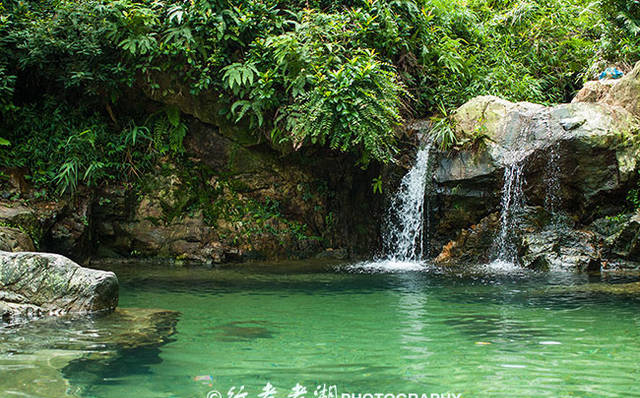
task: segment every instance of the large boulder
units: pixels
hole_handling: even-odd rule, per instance
[[[629,179],[636,166],[639,148],[628,139],[640,129],[640,124],[634,116],[622,108],[602,104],[586,103],[561,104],[551,107],[528,103],[514,103],[491,96],[483,96],[472,99],[457,110],[454,119],[459,134],[472,137],[482,135],[485,144],[478,150],[460,151],[451,156],[442,157],[435,171],[436,182],[444,186],[484,179],[499,180],[505,165],[513,161],[515,156],[523,160],[528,157],[528,173],[532,174],[547,166],[546,162],[541,163],[538,158],[548,159],[548,154],[554,146],[558,148],[562,166],[570,165],[575,167],[561,170],[561,177],[571,178],[575,189],[587,196],[592,196],[602,190],[614,190]]]
[[[640,62],[638,62],[632,70],[619,79],[606,79],[591,81],[587,82],[581,90],[576,95],[571,103],[585,102],[600,103],[623,108],[635,116],[640,116]]]
[[[587,226],[596,219],[619,213],[624,207],[626,192],[637,183],[640,155],[640,140],[636,139],[640,126],[631,106],[609,103],[578,102],[547,107],[529,103],[514,103],[492,96],[483,96],[472,99],[457,110],[453,118],[457,133],[475,144],[465,149],[441,154],[435,167],[434,182],[437,194],[434,219],[436,250],[442,249],[438,261],[442,263],[461,262],[468,260],[485,261],[490,257],[491,242],[498,228],[491,215],[500,210],[505,175],[517,164],[521,166],[523,198],[527,205],[546,210],[548,215],[561,211],[569,216],[569,233],[551,233],[537,227],[526,229],[522,225],[540,218],[535,216],[517,221],[521,231],[507,231],[514,236],[518,252],[525,265],[536,268],[558,267],[586,270],[602,265],[601,235],[592,233]],[[632,222],[620,235],[625,243],[612,244],[612,249],[635,255],[637,248],[627,237],[637,240],[637,227]]]
[[[0,252],[0,312],[3,312],[3,319],[15,322],[23,318],[31,318],[46,314],[55,315],[70,313],[89,313],[114,310],[118,302],[118,280],[113,272],[95,270],[81,267],[65,257],[53,254],[26,252],[14,253]]]

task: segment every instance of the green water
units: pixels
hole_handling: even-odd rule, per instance
[[[118,328],[118,319],[70,320],[44,326],[0,330],[0,386],[0,396],[38,396],[48,382],[61,383],[53,377],[28,380],[13,371],[33,362],[31,375],[50,374],[55,362],[44,365],[29,356],[50,352],[63,357],[66,350],[78,350],[94,358],[65,364],[62,374],[69,394],[85,397],[205,397],[210,390],[218,390],[224,398],[230,388],[243,386],[248,398],[256,397],[268,382],[277,388],[276,397],[286,398],[297,382],[306,387],[311,398],[318,385],[336,386],[337,393],[451,393],[467,397],[640,397],[640,300],[637,296],[596,293],[579,287],[599,282],[601,277],[555,273],[543,274],[494,275],[484,272],[464,276],[431,271],[363,274],[328,266],[299,264],[275,267],[258,266],[217,269],[180,269],[132,267],[117,269],[121,284],[121,307],[162,308],[181,312],[175,334],[165,344],[134,350],[120,350],[119,357],[101,360],[100,329]],[[607,283],[629,282],[629,278],[610,278]],[[193,380],[211,374],[212,382]]]

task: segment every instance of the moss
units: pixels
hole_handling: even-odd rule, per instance
[[[289,247],[292,243],[307,241],[322,241],[321,237],[313,235],[307,225],[299,221],[290,219],[283,214],[280,203],[276,199],[268,197],[262,200],[246,197],[242,194],[251,191],[251,187],[238,176],[231,173],[220,173],[214,171],[206,165],[185,159],[181,166],[166,165],[158,170],[158,175],[144,181],[140,187],[142,192],[157,198],[162,209],[162,219],[153,218],[154,225],[161,223],[168,225],[178,220],[186,214],[201,213],[205,224],[215,228],[219,238],[234,246],[247,245],[254,248],[255,242],[264,239]],[[313,194],[312,187],[307,184],[300,184],[307,201],[320,199]],[[172,179],[175,183],[170,187],[166,186]],[[237,154],[246,154],[245,150],[239,150]],[[323,210],[322,206],[316,206],[318,211]]]
[[[264,169],[268,165],[273,164],[274,157],[258,151],[252,151],[240,145],[232,145],[227,154],[228,160],[227,164],[228,172],[231,175],[249,173],[260,169]]]
[[[11,222],[7,221],[0,221],[0,227],[5,227],[18,229],[23,233],[29,236],[33,242],[35,247],[38,248],[41,240],[43,236],[44,232],[42,227],[34,215],[29,216],[31,217],[19,217],[18,219]]]

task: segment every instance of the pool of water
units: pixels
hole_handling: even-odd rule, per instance
[[[484,268],[465,275],[411,267],[390,267],[394,272],[385,272],[385,267],[350,267],[302,263],[273,266],[252,265],[215,269],[187,269],[130,265],[115,268],[121,283],[120,307],[159,308],[180,312],[173,336],[157,344],[131,350],[105,346],[100,333],[124,327],[118,317],[109,316],[83,320],[66,319],[24,327],[0,329],[0,396],[66,396],[116,398],[125,397],[203,397],[228,396],[228,392],[247,392],[246,398],[258,397],[268,382],[276,389],[275,397],[287,398],[296,384],[306,387],[308,398],[347,394],[384,393],[471,397],[640,397],[640,298],[632,294],[612,294],[589,287],[633,281],[636,277],[607,277],[559,273],[493,272]],[[117,356],[100,355],[108,350],[117,351]]]

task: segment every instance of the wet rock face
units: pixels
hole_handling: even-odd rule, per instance
[[[295,185],[311,184],[309,177],[303,174],[297,178],[264,170],[256,170],[257,178],[234,175],[221,177],[213,171],[208,178],[201,176],[195,181],[177,165],[146,179],[146,188],[132,195],[116,190],[101,192],[96,204],[95,233],[99,249],[98,256],[109,257],[126,257],[130,256],[155,257],[160,261],[180,261],[190,263],[214,263],[233,262],[249,258],[253,255],[271,258],[318,250],[317,243],[294,234],[293,228],[305,226],[299,233],[312,235],[318,230],[317,222],[324,222],[324,217],[318,217],[310,206],[319,205],[317,195],[304,202],[300,197],[305,194],[303,189],[297,190]],[[269,203],[274,204],[269,209],[265,206]]]
[[[308,258],[327,249],[343,249],[348,256],[367,253],[375,246],[378,233],[378,216],[383,206],[383,195],[372,193],[370,181],[381,173],[378,169],[362,170],[354,166],[354,159],[329,153],[282,156],[264,145],[247,146],[222,135],[217,127],[192,119],[184,144],[188,159],[177,163],[163,158],[153,170],[141,178],[135,186],[105,185],[92,190],[82,189],[73,200],[61,199],[49,202],[27,201],[0,201],[0,225],[17,228],[32,238],[33,245],[27,244],[25,237],[14,232],[0,233],[0,247],[7,251],[43,251],[62,254],[82,264],[89,258],[111,258],[152,257],[161,262],[173,262],[205,264],[261,259]]]
[[[586,271],[599,270],[604,264],[601,242],[605,238],[600,234],[588,229],[573,229],[567,224],[554,219],[540,207],[525,207],[519,216],[520,229],[511,233],[519,261],[519,265],[526,268],[544,271],[551,269],[573,271]],[[493,213],[469,228],[462,230],[455,239],[449,242],[435,260],[439,265],[451,265],[469,263],[486,263],[495,259],[495,241],[500,229],[500,222],[498,213]]]
[[[453,265],[459,263],[475,263],[488,262],[490,258],[492,246],[499,227],[499,217],[498,213],[494,213],[484,218],[478,223],[473,225],[469,228],[461,231],[455,240],[451,241],[444,246],[441,253],[435,259],[436,263],[443,265]]]
[[[545,187],[544,178],[549,165],[549,153],[553,150],[558,151],[560,178],[567,189],[563,194],[573,200],[588,204],[601,193],[610,193],[624,186],[637,168],[636,158],[640,150],[624,138],[637,132],[640,126],[631,114],[621,108],[589,103],[563,104],[549,108],[527,103],[511,103],[495,97],[486,96],[476,98],[463,105],[455,114],[457,127],[462,134],[472,135],[478,130],[487,135],[486,145],[476,152],[466,151],[443,157],[436,168],[435,178],[441,190],[449,193],[457,187],[457,194],[463,196],[495,195],[500,185],[503,170],[513,152],[517,150],[525,163],[525,171],[529,188],[534,191]],[[534,202],[545,198],[538,192],[534,192]]]
[[[0,250],[16,252],[21,251],[33,251],[37,250],[58,253],[72,258],[77,261],[83,261],[90,253],[92,240],[91,211],[92,195],[84,190],[78,193],[76,200],[70,202],[66,200],[33,202],[29,203],[21,201],[0,201],[0,223],[5,227],[1,227],[0,238]],[[17,229],[21,234],[8,230]]]
[[[496,235],[496,226],[491,221],[492,214],[499,211],[506,165],[513,164],[515,157],[523,166],[525,204],[543,209],[549,214],[558,211],[568,215],[570,221],[562,232],[539,220],[539,216],[523,215],[517,241],[518,254],[526,267],[545,269],[559,265],[564,268],[582,270],[598,268],[608,261],[603,258],[609,255],[631,260],[637,258],[638,229],[633,221],[612,236],[598,232],[590,224],[599,218],[619,213],[624,208],[626,191],[636,184],[640,147],[633,138],[640,130],[640,123],[636,117],[636,97],[640,98],[640,65],[622,81],[607,86],[606,93],[595,94],[583,93],[583,98],[596,97],[593,102],[577,102],[549,107],[527,103],[514,103],[490,96],[477,97],[460,107],[454,115],[457,131],[467,137],[486,136],[477,150],[443,154],[435,167],[436,205],[435,217],[436,252],[441,252],[438,262],[487,261],[491,238]],[[536,221],[539,226],[524,225]],[[610,242],[603,246],[606,239]]]
[[[0,227],[0,251],[14,252],[25,251],[35,251],[35,247],[30,236],[19,229],[7,227]]]
[[[640,212],[636,211],[636,213],[630,214],[625,214],[614,217],[607,217],[596,220],[592,225],[592,229],[602,237],[602,244],[605,255],[610,258],[619,259],[625,261],[640,262]]]
[[[114,273],[83,268],[63,256],[51,254],[26,252],[14,253],[0,252],[0,302],[5,314],[2,318],[8,318],[12,321],[17,321],[21,318],[31,318],[46,314],[57,315],[69,313],[88,313],[114,310],[118,302],[118,281]]]
[[[129,190],[112,187],[96,192],[93,208],[94,240],[98,249],[97,257],[156,257],[159,261],[209,264],[258,259],[304,258],[313,256],[327,248],[342,249],[348,254],[367,252],[375,245],[378,232],[377,212],[382,208],[383,195],[373,194],[370,181],[379,174],[377,170],[361,170],[343,157],[328,159],[313,154],[283,158],[264,146],[247,147],[219,133],[215,127],[193,120],[183,146],[190,156],[188,164],[165,163],[143,179],[140,189]]]
[[[76,261],[83,261],[90,255],[92,247],[92,211],[93,195],[88,192],[82,192],[73,203],[67,203],[56,216],[52,225],[46,232],[42,240],[40,250],[49,252],[53,252],[73,257]]]
[[[550,228],[543,230],[525,234],[522,238],[519,247],[521,254],[521,264],[528,268],[540,270],[559,269],[574,271],[591,271],[600,270],[602,263],[601,255],[598,244],[598,236],[591,231],[560,228]]]

